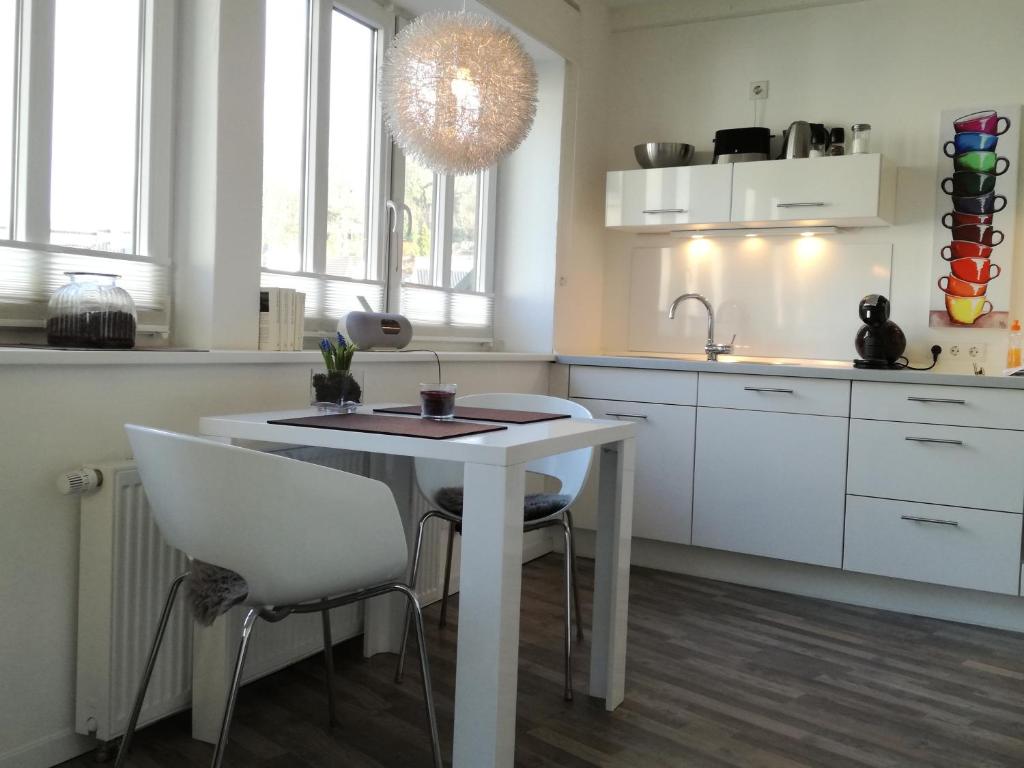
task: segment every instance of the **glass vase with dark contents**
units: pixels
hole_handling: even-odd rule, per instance
[[[116,285],[117,275],[85,272],[66,272],[69,282],[55,292],[48,303],[47,322],[47,341],[50,346],[84,348],[115,349],[130,349],[134,347],[137,324],[136,308],[129,293]]]

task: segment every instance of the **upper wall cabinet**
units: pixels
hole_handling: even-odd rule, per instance
[[[733,174],[731,218],[733,222],[758,226],[787,225],[882,226],[891,222],[894,199],[891,173],[878,154],[735,164]]]
[[[606,226],[633,232],[664,232],[710,228],[813,226],[863,227],[888,225],[892,220],[895,196],[895,172],[878,154],[777,161],[771,161],[647,170],[616,171],[607,173],[606,206]]]
[[[694,224],[728,224],[730,216],[732,171],[726,164],[644,170],[616,171],[607,173],[606,204],[606,226],[620,228],[627,231],[670,231]]]

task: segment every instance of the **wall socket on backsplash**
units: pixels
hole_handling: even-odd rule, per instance
[[[950,358],[960,361],[971,361],[984,362],[987,355],[987,344],[979,342],[957,342],[945,345],[945,348]]]

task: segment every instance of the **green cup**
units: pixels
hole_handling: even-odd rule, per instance
[[[991,173],[998,176],[1003,174],[1008,170],[1010,163],[1006,157],[998,157],[994,151],[982,151],[978,150],[965,152],[954,157],[954,166],[956,171],[971,171],[985,173]],[[1000,163],[1003,164],[1000,170]]]
[[[952,177],[948,177],[943,180],[941,187],[946,194],[950,195],[967,196],[984,195],[992,192],[995,188],[996,178],[994,174],[969,171],[955,171]]]

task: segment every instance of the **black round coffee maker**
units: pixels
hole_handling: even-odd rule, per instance
[[[893,369],[905,367],[900,360],[906,348],[906,338],[900,327],[889,319],[890,311],[890,303],[886,297],[878,294],[864,296],[859,305],[859,316],[865,324],[856,332],[855,347],[861,359],[854,359],[854,368]]]

